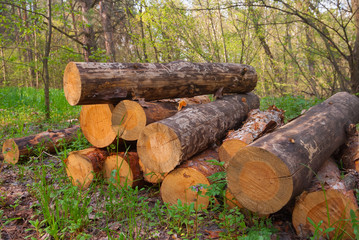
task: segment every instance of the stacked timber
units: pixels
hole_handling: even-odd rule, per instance
[[[303,115],[252,143],[238,151],[230,161],[227,170],[228,187],[240,204],[250,210],[262,214],[270,214],[278,211],[292,199],[302,193],[309,185],[313,177],[313,172],[317,172],[324,162],[337,149],[346,142],[348,129],[350,124],[359,122],[359,98],[348,93],[342,92],[334,95],[322,103],[313,107]]]

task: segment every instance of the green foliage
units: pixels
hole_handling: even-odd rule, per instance
[[[286,122],[300,115],[303,111],[308,109],[313,106],[323,101],[323,100],[315,98],[307,99],[303,96],[294,96],[286,95],[282,97],[265,97],[261,98],[260,105],[261,110],[266,110],[269,106],[274,105],[280,109],[286,110],[285,111],[285,122]]]

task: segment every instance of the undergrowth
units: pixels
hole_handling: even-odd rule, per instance
[[[192,189],[203,195],[201,189],[206,188],[206,194],[210,200],[210,205],[208,209],[199,211],[193,203],[189,205],[179,202],[175,205],[171,206],[162,203],[159,197],[159,189],[157,185],[141,188],[119,187],[115,184],[110,184],[102,180],[95,180],[88,189],[83,190],[73,186],[67,176],[64,160],[70,152],[86,148],[90,145],[79,131],[77,139],[69,144],[65,143],[58,149],[56,155],[50,157],[40,147],[34,152],[38,153],[25,165],[20,164],[11,166],[19,171],[18,180],[34,179],[33,183],[28,185],[29,191],[37,200],[31,206],[36,212],[30,221],[32,227],[27,230],[31,239],[93,239],[94,235],[102,234],[109,239],[158,239],[170,236],[174,239],[205,239],[205,234],[222,239],[270,239],[277,230],[272,225],[270,218],[264,219],[254,215],[249,218],[237,208],[229,209],[226,204],[225,197],[226,180],[224,171],[211,176],[212,186],[202,186]],[[5,138],[24,136],[50,129],[57,129],[67,127],[74,124],[68,120],[78,119],[80,107],[72,107],[66,101],[62,90],[51,89],[51,117],[49,121],[45,120],[44,102],[42,90],[27,88],[2,88],[0,92],[0,127],[1,146]],[[267,97],[261,99],[261,109],[264,110],[274,104],[279,108],[285,110],[286,121],[300,115],[302,111],[320,102],[319,99],[305,99],[301,97],[284,96],[279,98]],[[6,219],[0,209],[0,229],[13,219]],[[359,236],[358,228],[359,224],[354,214],[352,221],[356,236]],[[321,229],[318,222],[317,229],[319,235],[331,230]],[[214,160],[212,164],[220,164]]]

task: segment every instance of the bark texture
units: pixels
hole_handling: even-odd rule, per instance
[[[222,167],[213,164],[207,161],[214,159],[218,161],[218,153],[212,149],[208,149],[203,152],[195,156],[181,165],[177,168],[169,173],[163,180],[160,191],[161,192],[161,196],[164,202],[173,205],[177,204],[179,199],[183,203],[189,204],[194,203],[195,208],[202,209],[206,209],[209,204],[209,197],[205,196],[206,190],[200,185],[210,185],[210,181],[208,177],[217,172],[224,171]]]
[[[16,164],[22,157],[26,158],[32,155],[37,147],[43,147],[44,151],[53,152],[55,151],[55,148],[59,148],[62,143],[71,141],[77,137],[77,133],[79,129],[79,126],[74,126],[66,129],[51,131],[51,130],[34,135],[29,136],[20,138],[8,139],[4,142],[2,150],[3,155],[4,159],[7,163]]]
[[[359,135],[357,131],[353,136],[350,137],[347,142],[343,147],[341,151],[341,160],[344,168],[347,169],[352,169],[358,172],[359,172]]]
[[[219,149],[219,159],[227,165],[232,157],[242,148],[251,143],[256,139],[282,125],[283,125],[284,115],[284,111],[279,109],[275,106],[271,106],[268,110],[264,111],[260,111],[259,109],[255,109],[250,111],[247,119],[241,128],[235,131],[230,131],[227,135]]]
[[[347,140],[346,128],[350,124],[359,122],[359,98],[350,94],[345,92],[341,92],[334,95],[322,103],[313,107],[303,115],[271,133],[261,138],[239,151],[231,160],[227,170],[228,187],[242,205],[249,210],[263,214],[268,214],[273,213],[281,209],[292,198],[299,195],[303,190],[307,188],[313,176],[313,172],[317,171],[326,159],[328,159],[337,148]]]
[[[252,66],[239,64],[219,63],[193,63],[181,61],[161,64],[157,63],[110,63],[70,62],[65,69],[64,78],[64,90],[66,98],[71,105],[110,103],[114,104],[125,99],[143,98],[147,101],[169,98],[188,97],[205,94],[212,94],[223,87],[223,93],[246,93],[251,91],[255,88],[257,80],[257,75],[255,70]]]
[[[246,118],[249,111],[259,107],[259,99],[254,93],[242,94],[226,96],[211,103],[196,106],[179,112],[173,116],[151,124],[145,127],[140,136],[137,143],[137,147],[138,153],[142,162],[145,167],[154,172],[169,172],[183,161],[206,149],[224,137],[227,130],[235,128]]]
[[[303,192],[299,197],[296,202],[292,217],[292,221],[298,235],[305,238],[313,234],[315,230],[313,225],[308,220],[309,217],[316,225],[321,221],[323,221],[321,228],[326,229],[333,226],[336,230],[329,233],[331,239],[334,239],[343,234],[343,239],[353,239],[355,238],[352,226],[350,220],[350,212],[352,209],[355,213],[358,208],[353,190],[341,178],[339,169],[333,159],[329,159],[322,166],[314,178],[308,190]]]

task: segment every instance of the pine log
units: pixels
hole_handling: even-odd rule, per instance
[[[219,100],[206,104],[198,105],[188,109],[179,112],[173,116],[151,124],[147,125],[141,133],[137,143],[137,151],[144,166],[154,172],[169,172],[183,161],[206,149],[224,137],[227,130],[237,127],[247,116],[248,112],[252,109],[259,107],[259,98],[253,93],[242,94],[226,96]]]
[[[19,161],[21,157],[28,157],[34,154],[34,150],[39,147],[42,147],[44,151],[55,152],[55,149],[61,147],[61,144],[72,141],[72,140],[77,138],[77,133],[79,129],[78,125],[70,128],[59,130],[52,131],[50,130],[37,134],[25,137],[8,139],[3,143],[2,151],[5,162],[15,164]]]
[[[115,142],[116,138],[116,132],[112,128],[111,118],[112,116],[112,111],[115,107],[111,104],[97,104],[93,105],[86,105],[82,106],[80,114],[80,123],[81,129],[84,135],[89,142],[94,146],[100,148],[106,147]]]
[[[327,158],[328,159],[335,150],[346,141],[346,128],[352,123],[356,124],[359,120],[359,98],[350,94],[345,92],[341,92],[334,95],[322,103],[315,106],[310,109],[303,115],[271,133],[264,136],[246,147],[241,149],[237,153],[231,160],[227,169],[227,177],[229,189],[243,206],[251,211],[261,214],[268,214],[276,212],[289,202],[289,200],[300,194],[303,190],[307,188],[313,176],[313,171],[316,172]]]
[[[248,115],[247,119],[241,128],[235,131],[230,131],[227,135],[219,149],[219,155],[220,161],[225,162],[225,165],[228,165],[229,160],[242,148],[246,146],[251,143],[262,135],[268,132],[273,130],[277,127],[283,125],[284,115],[284,111],[279,109],[273,105],[265,111],[261,111],[258,109],[251,110]]]
[[[349,138],[347,142],[344,146],[341,151],[341,160],[344,168],[347,169],[352,169],[358,172],[359,172],[359,135],[357,131],[354,135]]]
[[[143,175],[139,165],[139,160],[138,156],[136,152],[120,152],[122,153],[117,153],[110,156],[106,158],[104,165],[104,169],[103,170],[105,179],[109,182],[114,184],[116,186],[129,186],[133,187],[138,186],[143,186],[144,182],[143,179]]]
[[[223,93],[246,93],[251,91],[255,88],[257,80],[257,75],[255,70],[252,66],[240,64],[224,63],[193,63],[181,61],[167,63],[106,63],[84,62],[70,62],[66,67],[63,80],[65,96],[70,105],[100,104],[107,103],[115,104],[125,99],[143,98],[147,101],[170,98],[189,97],[206,94],[212,94],[223,87]]]
[[[228,188],[225,191],[225,200],[224,198],[226,205],[226,206],[228,209],[232,209],[236,207],[241,209],[242,208],[244,207],[238,202],[234,196],[230,191]]]
[[[189,204],[194,203],[195,209],[206,209],[209,204],[209,197],[205,196],[206,190],[200,185],[210,185],[211,181],[207,178],[216,172],[225,171],[222,167],[213,164],[207,161],[214,159],[218,160],[218,153],[214,150],[208,149],[187,161],[186,161],[168,174],[163,181],[160,189],[162,200],[166,203],[173,205],[177,204],[178,199],[183,203]]]
[[[116,106],[112,112],[112,127],[114,131],[121,139],[132,141],[137,140],[144,127],[149,124],[172,116],[178,112],[184,106],[210,102],[209,96],[197,96],[192,98],[187,98],[170,101],[145,102],[126,100],[120,102]]]
[[[75,151],[71,152],[68,157],[64,161],[66,167],[66,171],[67,175],[70,179],[73,185],[84,189],[88,188],[88,187],[96,176],[97,175],[102,173],[105,161],[108,156],[108,152],[102,149],[94,148],[89,148],[83,150]]]
[[[342,239],[355,239],[351,221],[350,212],[351,210],[357,212],[358,207],[353,190],[349,188],[345,181],[341,180],[340,172],[336,164],[333,159],[328,159],[323,165],[313,180],[308,190],[303,192],[298,198],[295,205],[292,217],[292,222],[298,235],[302,237],[307,237],[314,233],[315,228],[308,220],[309,217],[317,226],[320,221],[324,222],[319,226],[323,229],[327,229],[334,226],[335,230],[329,233],[330,239],[335,239],[342,235]]]
[[[139,163],[141,169],[143,173],[144,180],[150,183],[155,184],[161,183],[168,173],[166,173],[154,172],[145,167],[140,160]]]

